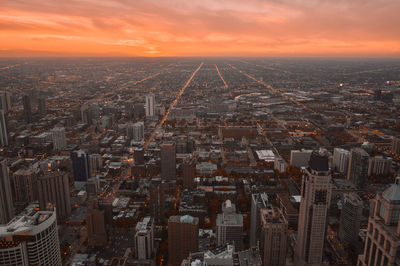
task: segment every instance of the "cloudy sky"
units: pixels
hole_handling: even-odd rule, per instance
[[[400,0],[1,0],[0,5],[0,56],[317,56],[400,57]]]

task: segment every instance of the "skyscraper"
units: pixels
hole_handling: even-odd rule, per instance
[[[91,175],[95,174],[102,168],[102,164],[103,164],[102,158],[100,154],[90,154],[89,157],[89,163],[90,171]]]
[[[198,248],[198,226],[199,218],[186,215],[184,216],[171,216],[168,221],[168,248],[169,264],[167,265],[177,266],[181,265],[182,260],[188,257],[191,252],[196,252]]]
[[[217,245],[223,245],[227,243],[234,243],[235,247],[237,251],[243,250],[243,216],[236,213],[236,206],[230,200],[226,200],[222,205],[222,213],[217,215],[216,223],[216,227]]]
[[[8,146],[8,140],[9,136],[8,133],[7,116],[6,112],[4,110],[0,110],[0,146],[3,147]]]
[[[193,160],[194,159],[187,157],[189,158],[186,158],[182,165],[183,179],[183,187],[186,189],[191,189],[194,187],[195,183],[194,184],[195,172],[195,164]]]
[[[327,213],[330,203],[332,185],[327,156],[318,152],[313,152],[310,157],[309,165],[304,171],[302,182],[298,232],[295,256],[295,265],[321,265],[324,245],[327,217]]]
[[[333,161],[333,167],[337,168],[337,170],[341,173],[346,173],[347,175],[347,171],[349,162],[349,151],[344,149],[338,148],[334,148]]]
[[[269,209],[260,209],[261,227],[261,251],[263,255],[263,266],[282,266],[286,265],[288,223],[284,216],[278,208],[274,207]]]
[[[260,209],[266,209],[268,206],[268,197],[267,193],[254,193],[253,195],[252,193],[251,204],[251,210],[250,231],[250,247],[253,247],[258,246],[258,241],[260,240],[260,236],[259,232],[261,231]]]
[[[143,140],[144,136],[144,123],[142,122],[138,122],[136,123],[129,123],[127,126],[126,130],[126,134],[129,140],[133,140],[136,142],[140,142]]]
[[[136,258],[140,260],[151,259],[152,257],[153,252],[154,248],[154,240],[153,229],[154,225],[153,220],[151,217],[144,217],[142,221],[138,222],[136,226],[135,241],[135,252]]]
[[[65,128],[63,127],[56,127],[51,130],[53,146],[54,151],[55,150],[61,150],[66,147],[67,143],[66,141]]]
[[[339,233],[339,237],[342,242],[347,243],[353,243],[353,244],[357,242],[360,228],[360,224],[362,215],[363,204],[361,199],[356,193],[352,192],[353,193],[344,194],[343,199],[343,206],[341,211]]]
[[[400,207],[400,177],[397,177],[395,183],[383,192],[376,195],[374,213],[369,219],[363,254],[359,255],[358,260],[358,266],[377,265],[399,265],[400,233],[400,225],[399,221]]]
[[[379,176],[386,176],[391,172],[392,168],[392,158],[389,158],[381,156],[377,156],[369,158],[368,163],[368,176],[374,175]]]
[[[5,224],[7,223],[14,217],[13,202],[11,187],[9,175],[9,171],[7,163],[7,160],[3,158],[0,158],[0,213],[0,224]]]
[[[70,192],[68,174],[64,172],[51,172],[38,177],[38,194],[40,209],[43,210],[47,210],[49,205],[49,204],[56,207],[57,219],[61,221],[67,218],[71,213],[71,207]]]
[[[82,150],[77,150],[79,151],[74,151],[71,156],[72,158],[73,169],[74,177],[75,181],[81,181],[85,182],[91,175],[90,171],[89,158],[88,154]]]
[[[100,246],[105,246],[107,243],[107,234],[105,224],[104,210],[100,210],[98,204],[97,199],[90,199],[88,203],[88,209],[86,215],[86,224],[88,239],[88,245],[97,247]]]
[[[399,155],[400,155],[400,138],[393,137],[391,144],[391,151],[396,154]]]
[[[41,96],[38,100],[38,113],[44,115],[46,114],[46,99],[42,97]]]
[[[32,117],[32,113],[31,98],[29,95],[23,95],[22,99],[23,103],[24,111],[24,116],[25,122],[30,123],[31,123],[33,119]]]
[[[21,214],[16,217],[7,225],[0,226],[0,265],[7,266],[20,265],[18,266],[37,265],[49,265],[60,266],[62,265],[57,226],[57,222],[55,210],[47,211],[38,211],[35,205],[30,205]]]
[[[175,144],[173,143],[163,143],[161,146],[161,177],[167,179],[175,179],[176,177],[176,151]]]
[[[146,117],[154,117],[155,115],[155,95],[153,94],[148,94],[150,95],[146,95],[146,105],[145,109]]]
[[[4,110],[6,114],[11,108],[11,100],[10,93],[5,91],[1,92],[0,93],[0,109]]]
[[[368,172],[368,163],[369,157],[368,153],[364,150],[360,148],[353,148],[350,153],[348,170],[347,175],[347,179],[351,181],[354,185],[361,187],[365,186],[365,180],[367,176]]]
[[[15,202],[27,204],[33,201],[38,200],[37,181],[37,174],[30,168],[25,169],[20,169],[13,173],[13,184],[14,198]]]
[[[151,216],[154,220],[156,224],[163,224],[164,222],[164,207],[165,203],[164,192],[164,184],[161,180],[160,178],[153,178],[151,181],[149,191],[150,189],[150,203],[149,201]]]

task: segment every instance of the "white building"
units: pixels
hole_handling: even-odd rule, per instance
[[[243,217],[241,214],[237,214],[235,205],[230,200],[226,200],[222,205],[222,213],[217,215],[216,223],[217,245],[223,245],[227,243],[234,243],[235,249],[239,251],[243,249]]]
[[[333,167],[337,168],[337,170],[341,173],[347,173],[347,172],[349,161],[350,152],[347,150],[339,148],[334,148],[333,161]]]
[[[301,150],[291,150],[290,163],[290,165],[294,166],[298,168],[305,167],[307,166],[312,152],[312,150],[307,150],[303,149]]]
[[[23,266],[34,265],[49,265],[62,266],[59,240],[58,235],[56,215],[56,211],[37,211],[38,205],[30,205],[18,216],[5,225],[0,226],[0,243],[2,243],[0,250],[0,265],[4,266],[19,265]]]
[[[288,165],[287,164],[285,160],[281,157],[275,157],[274,164],[274,169],[281,173],[284,173],[286,170]]]
[[[155,115],[155,96],[154,94],[150,94],[146,96],[146,104],[145,109],[146,117],[154,117]]]
[[[63,127],[56,127],[51,130],[53,146],[54,150],[60,150],[66,147],[67,143],[66,140],[65,128]]]
[[[142,221],[137,223],[136,227],[135,240],[135,248],[136,258],[140,260],[151,259],[153,251],[154,245],[153,227],[154,225],[153,219],[150,217],[144,217]]]

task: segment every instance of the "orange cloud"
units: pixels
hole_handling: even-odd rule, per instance
[[[67,1],[45,0],[36,1],[20,0],[5,0],[0,3],[0,56],[203,56],[379,56],[398,57],[400,53],[400,20],[397,13],[400,8],[400,0],[337,0],[333,1],[317,0],[191,0],[166,0],[75,0]]]

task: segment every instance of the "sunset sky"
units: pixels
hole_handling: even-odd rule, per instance
[[[400,0],[1,0],[0,5],[0,56],[315,56],[400,57]]]

